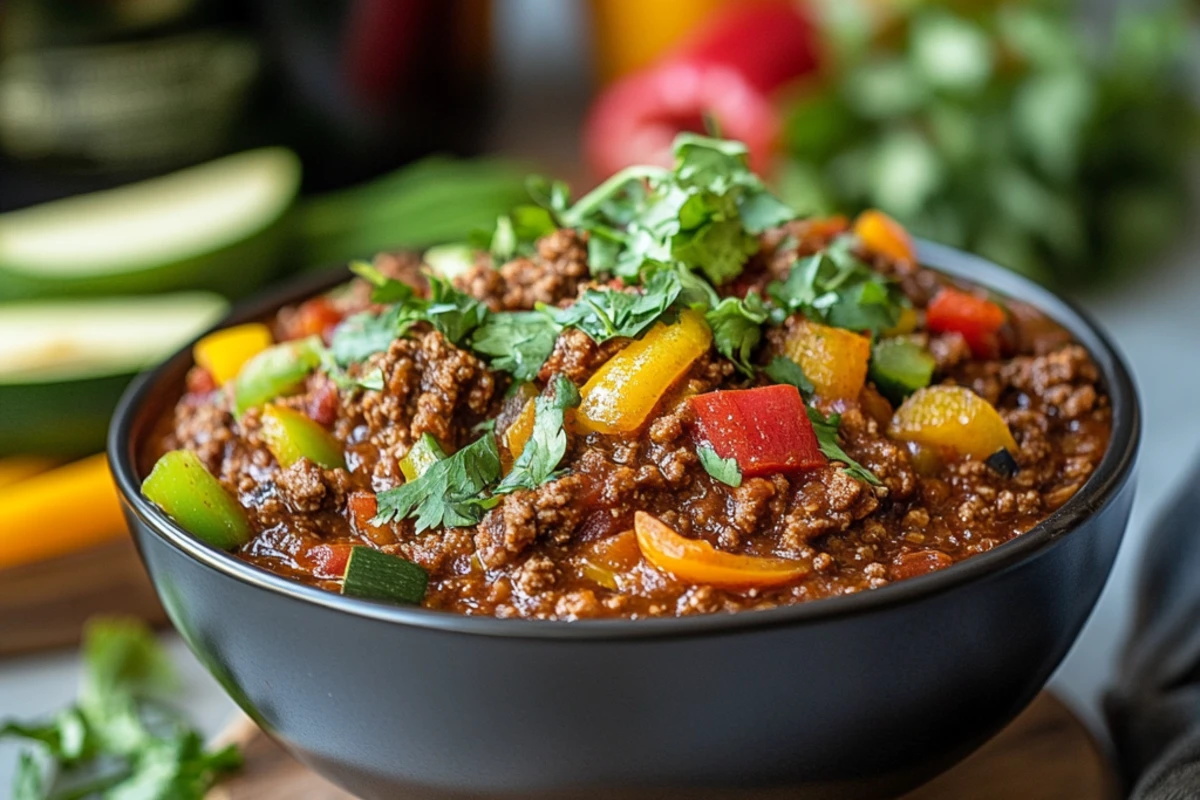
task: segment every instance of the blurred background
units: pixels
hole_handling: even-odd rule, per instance
[[[129,380],[218,319],[234,301],[288,276],[384,251],[462,240],[524,197],[523,177],[530,169],[568,179],[577,193],[629,163],[661,161],[675,132],[711,126],[750,145],[754,165],[799,212],[818,214],[882,208],[919,235],[972,250],[1078,298],[1112,330],[1138,375],[1147,417],[1140,502],[1116,574],[1093,620],[1054,684],[1092,716],[1127,617],[1138,533],[1200,446],[1194,344],[1200,331],[1200,226],[1195,201],[1200,184],[1200,2],[1025,0],[0,0],[0,715],[44,713],[71,698],[77,662],[69,649],[87,615],[114,610],[163,621],[125,536],[101,451],[112,406]],[[179,649],[189,684],[183,699],[211,729],[233,708]],[[8,785],[8,752],[0,748],[0,786]]]

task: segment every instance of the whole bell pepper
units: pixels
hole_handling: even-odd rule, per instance
[[[330,432],[301,412],[284,406],[273,405],[265,407],[262,413],[262,434],[268,448],[282,467],[287,468],[304,458],[326,469],[345,468],[345,464],[342,445]]]
[[[706,542],[684,537],[652,515],[638,510],[635,514],[635,530],[639,547],[645,559],[662,571],[685,583],[731,589],[765,588],[797,581],[809,575],[812,570],[808,562],[771,557],[761,557],[731,554],[719,551]]]
[[[175,450],[164,454],[156,463],[142,485],[142,493],[162,509],[186,530],[209,545],[224,550],[231,550],[246,543],[253,533],[244,509],[206,468],[193,451],[187,450]]]
[[[712,341],[711,330],[700,313],[690,309],[682,312],[678,321],[673,325],[656,324],[639,340],[633,342],[606,362],[581,389],[581,403],[575,415],[576,424],[584,430],[606,434],[627,433],[635,431],[643,425],[659,401],[675,381],[685,373],[696,360],[710,348]]]
[[[249,409],[263,404],[296,390],[308,375],[319,365],[322,342],[315,336],[274,345],[260,352],[244,364],[232,383],[235,415],[239,416]]]

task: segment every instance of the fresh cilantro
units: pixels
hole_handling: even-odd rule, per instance
[[[768,287],[768,294],[778,307],[777,314],[783,316],[798,311],[815,320],[846,329],[878,333],[897,324],[905,302],[902,294],[893,283],[858,260],[849,250],[848,241],[843,239],[834,242],[825,251],[797,260],[785,280],[772,282]]]
[[[499,217],[492,230],[476,234],[471,237],[471,244],[491,253],[496,263],[504,263],[518,256],[529,256],[534,253],[537,240],[557,229],[558,225],[552,211],[538,205],[523,205],[513,208],[508,214]],[[546,202],[552,202],[548,194]]]
[[[805,398],[811,397],[815,390],[814,386],[804,373],[799,364],[785,356],[775,356],[763,371],[767,377],[779,384],[789,384],[795,386]]]
[[[842,462],[846,465],[845,471],[853,477],[873,485],[881,485],[881,481],[871,472],[848,456],[838,443],[838,432],[840,424],[840,414],[832,414],[827,418],[811,406],[807,406],[807,412],[817,438],[819,447],[823,454],[831,460]]]
[[[728,296],[706,313],[705,318],[712,329],[714,343],[720,353],[730,359],[740,371],[751,377],[756,373],[749,360],[762,337],[762,326],[768,319],[769,311],[758,292],[752,292],[743,299]]]
[[[403,306],[396,305],[381,312],[362,312],[348,317],[335,328],[329,350],[336,365],[346,366],[363,361],[373,354],[387,351],[393,341],[402,335],[411,323],[411,319],[403,319]]]
[[[482,519],[484,512],[495,505],[496,499],[483,496],[485,492],[500,476],[501,466],[495,438],[491,433],[486,433],[477,440],[448,457],[433,464],[417,479],[378,494],[378,511],[373,523],[384,524],[406,518],[415,518],[417,533],[433,528],[454,528],[475,525]]]
[[[355,261],[350,264],[350,271],[367,281],[372,286],[371,301],[380,304],[388,304],[400,302],[406,302],[414,297],[416,293],[413,287],[402,281],[386,276],[371,264],[361,261]]]
[[[470,346],[475,351],[489,357],[492,368],[510,373],[517,382],[525,382],[533,380],[553,351],[559,328],[549,314],[543,311],[491,313],[473,333]]]
[[[560,223],[589,233],[593,270],[613,273],[627,280],[636,280],[647,267],[674,263],[702,273],[715,285],[725,284],[741,273],[745,263],[759,248],[756,234],[795,217],[794,212],[771,195],[759,178],[749,170],[746,147],[740,143],[681,133],[674,145],[675,165],[673,171],[652,167],[630,167],[614,176],[558,215]]]
[[[414,320],[421,319],[428,321],[452,343],[456,345],[461,343],[484,322],[489,312],[487,306],[455,288],[451,282],[439,276],[429,274],[430,296],[428,302],[410,301],[406,308],[409,317]]]
[[[583,331],[598,344],[619,337],[637,338],[667,313],[682,291],[682,285],[678,273],[670,270],[660,270],[651,275],[640,292],[589,289],[572,305],[564,309],[547,309],[561,328],[574,327]]]
[[[708,474],[718,481],[735,488],[740,486],[742,482],[742,474],[734,458],[721,458],[710,445],[702,445],[696,450],[701,464]]]
[[[564,428],[565,410],[579,406],[580,398],[578,390],[568,378],[558,373],[554,379],[552,396],[539,396],[535,401],[534,424],[531,436],[512,468],[495,490],[495,494],[506,494],[522,489],[533,489],[559,476],[555,471],[567,450],[567,438]]]
[[[30,741],[46,756],[41,760],[28,751],[21,756],[13,787],[14,800],[62,800],[95,797],[159,800],[201,800],[220,776],[241,766],[241,757],[233,746],[214,751],[207,750],[202,739],[164,700],[176,686],[173,671],[150,632],[139,622],[121,620],[102,620],[89,623],[83,648],[85,673],[78,702],[43,724],[0,723],[0,737],[15,737]],[[44,760],[51,765],[47,773],[39,762]]]

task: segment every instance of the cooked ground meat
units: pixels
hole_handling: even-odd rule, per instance
[[[365,544],[416,562],[431,574],[425,606],[469,614],[565,619],[699,614],[768,607],[860,591],[934,571],[1017,537],[1071,497],[1095,470],[1107,447],[1111,412],[1092,359],[1062,329],[1029,307],[1014,302],[1003,337],[1004,357],[978,359],[963,334],[916,329],[905,335],[933,355],[936,382],[966,386],[996,407],[1016,441],[1015,474],[1007,475],[978,459],[957,459],[888,436],[894,406],[869,382],[857,398],[813,401],[822,414],[840,413],[839,441],[846,455],[878,478],[878,486],[855,477],[837,459],[814,468],[745,477],[735,488],[711,476],[698,457],[692,396],[757,385],[713,349],[696,359],[662,397],[645,425],[628,435],[605,435],[566,425],[567,449],[556,476],[539,486],[501,495],[474,526],[418,532],[411,518],[380,525],[350,509],[352,496],[374,497],[405,482],[401,463],[423,434],[431,434],[449,454],[477,439],[481,423],[493,423],[506,469],[513,461],[504,437],[536,394],[561,375],[580,387],[631,340],[619,337],[599,344],[577,328],[562,331],[532,387],[514,387],[509,377],[422,322],[351,371],[357,377],[378,373],[382,389],[340,384],[320,372],[310,376],[302,391],[278,401],[324,426],[344,448],[346,468],[326,469],[304,458],[284,470],[264,442],[260,411],[231,414],[228,393],[197,367],[151,455],[175,448],[190,448],[248,511],[256,536],[238,555],[269,570],[335,590],[339,581],[321,573],[313,555],[322,545]],[[590,284],[586,241],[574,231],[559,231],[540,240],[535,254],[495,267],[485,255],[454,284],[496,312],[568,305]],[[780,585],[738,590],[678,580],[645,559],[631,530],[636,511],[649,512],[680,535],[732,554],[789,559],[809,566],[807,576]],[[763,236],[763,247],[728,292],[743,293],[785,276],[797,257],[816,252],[846,228],[843,221],[792,222]],[[325,333],[322,317],[370,308],[369,291],[359,283],[312,308],[284,309],[274,327],[286,337]],[[859,254],[897,283],[919,314],[946,281],[918,265]],[[785,352],[786,340],[801,318],[794,314],[767,332],[758,363]],[[380,257],[377,267],[424,289],[413,258]]]

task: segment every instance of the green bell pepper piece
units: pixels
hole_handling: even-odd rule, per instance
[[[202,541],[219,549],[232,550],[246,543],[253,535],[246,512],[207,469],[194,452],[187,450],[176,450],[164,454],[158,461],[142,485],[142,493],[162,509],[185,529]]]
[[[262,412],[262,434],[268,448],[282,467],[288,468],[304,457],[325,469],[346,468],[341,443],[325,428],[301,412],[284,406],[272,405],[264,408]]]
[[[247,361],[234,380],[234,413],[240,417],[246,411],[297,389],[310,372],[320,364],[322,343],[318,337],[313,336],[298,340],[288,341],[268,348]]]
[[[438,461],[445,459],[446,455],[437,441],[431,434],[425,432],[400,462],[400,467],[406,481],[410,482],[423,475],[428,468]]]
[[[917,390],[930,384],[937,362],[927,350],[911,340],[900,338],[881,340],[873,346],[869,375],[880,392],[890,400],[898,403]]]

